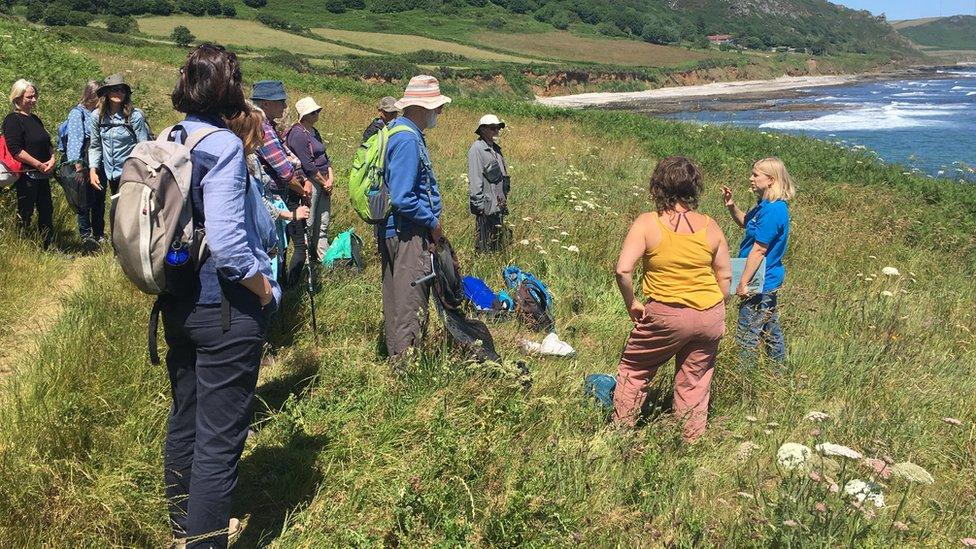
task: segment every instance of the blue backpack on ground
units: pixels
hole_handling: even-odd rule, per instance
[[[555,328],[555,322],[552,314],[553,298],[546,286],[536,277],[530,273],[523,271],[517,266],[512,265],[505,268],[502,273],[507,287],[513,290],[514,295],[515,309],[519,316],[531,329],[542,332],[552,332]]]
[[[616,383],[616,379],[611,375],[599,373],[600,374],[592,374],[586,377],[584,383],[584,395],[595,399],[601,407],[608,410],[613,409],[613,395]]]

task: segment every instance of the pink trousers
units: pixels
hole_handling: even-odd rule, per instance
[[[614,423],[633,426],[647,397],[647,389],[658,368],[676,356],[676,371],[674,383],[674,413],[684,424],[683,435],[686,440],[696,439],[705,431],[711,383],[719,343],[725,332],[725,304],[721,303],[709,309],[702,311],[687,307],[651,301],[645,306],[644,315],[631,332],[618,368],[617,382],[614,394]]]

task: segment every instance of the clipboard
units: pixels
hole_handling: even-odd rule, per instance
[[[764,288],[764,283],[766,267],[766,258],[764,257],[752,279],[746,286],[749,293],[754,294],[762,293]],[[746,258],[731,258],[732,274],[732,279],[730,288],[730,292],[734,293],[740,282],[746,263]]]

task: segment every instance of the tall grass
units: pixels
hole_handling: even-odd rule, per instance
[[[405,545],[585,546],[951,545],[974,533],[974,403],[973,233],[976,196],[972,188],[905,175],[860,153],[804,139],[651,120],[617,113],[570,113],[510,102],[466,100],[450,107],[428,138],[445,201],[445,231],[456,244],[464,270],[498,286],[500,268],[512,261],[542,277],[555,294],[558,332],[579,351],[573,360],[522,357],[515,343],[527,334],[511,323],[491,324],[505,358],[527,360],[534,381],[527,392],[504,366],[471,366],[449,346],[437,319],[403,377],[395,376],[377,352],[381,323],[378,262],[371,256],[363,276],[329,273],[318,296],[319,344],[312,341],[303,295],[291,295],[272,339],[272,355],[262,373],[255,433],[245,450],[235,512],[248,520],[240,546],[271,545],[286,547]],[[725,214],[716,188],[730,183],[745,205],[748,168],[754,159],[772,154],[782,156],[799,182],[800,196],[790,205],[795,223],[781,303],[790,354],[787,371],[775,373],[765,364],[744,373],[731,368],[734,347],[728,337],[719,354],[709,429],[699,444],[685,445],[667,413],[673,367],[664,367],[652,387],[648,422],[633,434],[607,430],[604,414],[581,396],[581,381],[588,372],[613,372],[630,324],[609,275],[629,220],[649,206],[645,182],[657,158],[677,152],[701,161],[708,182],[703,210],[717,219],[734,245],[740,235]],[[0,539],[10,546],[161,546],[168,541],[161,477],[161,441],[168,397],[164,372],[144,361],[145,299],[127,285],[107,255],[90,268],[81,291],[64,303],[62,316],[0,396]],[[477,118],[490,109],[509,122],[501,142],[512,165],[514,246],[505,254],[476,258],[462,172]],[[866,513],[842,493],[777,466],[775,452],[782,442],[846,444],[868,456],[917,463],[933,473],[935,485],[912,488],[898,517],[908,530],[892,528],[896,507],[908,485],[879,478],[858,462],[837,462],[844,469],[824,472],[835,481],[873,477],[884,486],[888,507]],[[287,81],[291,98],[310,92],[324,108],[320,128],[342,179],[377,97],[391,91],[246,61],[247,79],[279,77]],[[156,46],[131,50],[91,43],[77,46],[107,70],[133,63],[143,102],[167,122],[176,116],[162,111],[179,52]],[[353,218],[340,187],[334,202],[335,229],[367,230]],[[823,424],[803,419],[813,409],[830,414]],[[898,278],[880,275],[888,264],[901,270]],[[961,428],[942,422],[946,416],[962,420]]]

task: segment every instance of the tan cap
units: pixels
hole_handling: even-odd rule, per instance
[[[392,113],[398,112],[399,110],[396,106],[396,98],[389,96],[387,96],[382,98],[379,102],[378,106],[378,110],[385,112]]]

